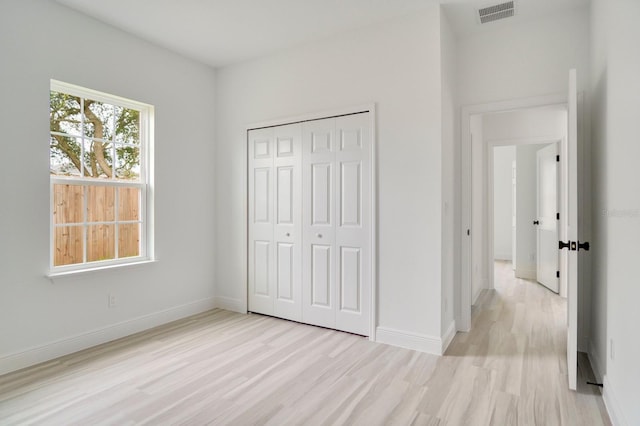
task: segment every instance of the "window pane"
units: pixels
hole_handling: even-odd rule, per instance
[[[91,138],[95,138],[107,140],[112,140],[114,132],[114,106],[89,99],[84,99],[84,111],[85,128],[84,135]]]
[[[134,224],[123,224],[119,225],[119,245],[118,249],[120,258],[136,256],[140,256],[140,224],[136,223]]]
[[[102,186],[87,186],[87,222],[100,222],[115,221],[115,188]]]
[[[85,140],[84,164],[85,174],[86,177],[102,178],[112,178],[112,166],[113,168],[111,143],[107,143],[91,140]]]
[[[80,176],[81,160],[81,144],[79,139],[57,135],[52,135],[50,138],[50,174],[61,176]]]
[[[68,265],[72,264],[83,263],[83,226],[54,227],[54,258],[53,262],[54,266]]]
[[[120,221],[140,220],[140,188],[118,188],[119,194],[118,217],[119,222]]]
[[[117,157],[116,168],[116,178],[121,179],[140,181],[140,150],[139,146],[131,145],[116,145],[116,152]]]
[[[50,130],[80,136],[82,133],[81,129],[82,115],[80,109],[80,98],[75,96],[52,91],[50,93]]]
[[[115,225],[111,224],[109,225],[92,225],[87,227],[87,261],[89,262],[115,259]]]
[[[83,215],[84,195],[84,186],[78,185],[54,184],[53,189],[53,216],[54,224],[81,223],[84,221]]]
[[[140,145],[140,115],[139,111],[121,107],[116,107],[116,115],[115,142],[123,144],[129,144]]]

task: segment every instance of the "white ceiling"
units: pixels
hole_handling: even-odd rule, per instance
[[[270,54],[280,50],[300,45],[346,31],[417,12],[435,3],[444,4],[446,13],[456,33],[467,34],[482,30],[475,20],[475,9],[489,4],[499,3],[505,0],[280,0],[55,0],[60,3],[144,39],[215,67],[231,64]],[[516,0],[517,16],[509,19],[515,21],[536,17],[588,2],[590,0]],[[497,22],[481,26],[487,27],[505,24]]]

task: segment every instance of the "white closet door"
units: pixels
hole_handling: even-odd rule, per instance
[[[335,146],[336,158],[335,236],[336,272],[336,321],[335,328],[359,334],[369,335],[370,281],[371,259],[370,213],[371,209],[370,154],[371,140],[368,114],[357,114],[336,118],[336,142]]]
[[[274,153],[275,215],[274,236],[275,288],[274,315],[283,318],[300,321],[302,317],[301,302],[302,298],[301,279],[301,243],[302,239],[301,228],[301,127],[300,123],[284,126],[274,127]]]
[[[248,134],[249,176],[249,275],[249,286],[248,305],[249,311],[270,315],[274,314],[275,275],[274,260],[274,175],[273,171],[274,155],[274,134],[273,129],[251,130]]]
[[[371,239],[370,230],[371,189],[370,172],[371,145],[368,113],[307,122],[303,127],[303,321],[309,323],[368,336],[370,329],[370,299],[371,295],[370,256]]]
[[[303,308],[302,306],[303,322],[331,328],[335,328],[335,217],[335,119],[326,119],[303,123],[303,161],[302,165],[303,205]]]

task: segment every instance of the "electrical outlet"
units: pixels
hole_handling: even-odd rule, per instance
[[[113,294],[109,294],[108,297],[108,306],[109,308],[113,308],[116,307],[117,303],[117,299],[115,295]]]

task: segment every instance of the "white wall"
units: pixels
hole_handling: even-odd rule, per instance
[[[483,137],[485,142],[497,143],[506,142],[522,143],[543,142],[565,138],[567,126],[567,115],[565,105],[512,111],[504,113],[484,114],[483,119]]]
[[[536,153],[542,146],[536,144],[532,145],[516,145],[516,168],[517,172],[516,191],[516,231],[517,235],[516,252],[516,263],[515,276],[521,278],[536,279],[537,272],[537,248],[536,229],[532,222],[537,218],[536,200],[537,170]]]
[[[471,286],[472,304],[475,304],[482,289],[487,287],[488,274],[487,267],[488,262],[487,229],[485,225],[487,214],[486,172],[487,150],[483,135],[483,120],[482,115],[473,115],[470,119],[470,131],[472,135],[471,170],[472,175],[471,226],[471,249],[472,253],[471,260]]]
[[[378,182],[378,253],[379,259],[378,324],[387,331],[402,330],[424,343],[441,335],[442,225],[441,65],[439,7],[435,4],[432,9],[420,14],[348,33],[265,58],[221,69],[216,76],[217,137],[216,146],[216,192],[218,196],[216,276],[216,297],[227,306],[241,306],[245,279],[246,226],[244,213],[246,188],[245,167],[246,126],[256,122],[372,102],[377,104]]]
[[[512,219],[513,201],[512,178],[512,164],[515,159],[515,146],[500,146],[493,148],[493,192],[494,200],[493,213],[494,228],[494,259],[511,261],[513,256],[513,240]]]
[[[465,105],[567,92],[568,70],[576,67],[580,74],[587,76],[589,61],[589,49],[587,41],[589,37],[589,8],[585,6],[548,17],[514,25],[502,25],[496,30],[487,28],[486,31],[459,39],[457,52],[458,62],[458,89],[460,105]],[[587,86],[586,79],[582,79],[579,86],[583,89]]]
[[[442,314],[441,333],[448,338],[447,333],[455,331],[454,316],[454,283],[460,280],[460,268],[453,267],[459,260],[454,258],[454,253],[459,253],[460,229],[456,224],[460,223],[459,193],[457,199],[455,189],[460,185],[460,168],[455,159],[460,149],[459,138],[456,138],[455,125],[457,116],[456,103],[456,58],[455,53],[456,45],[455,38],[449,23],[445,15],[441,13],[440,29],[441,49],[442,118],[442,284]]]
[[[591,120],[592,150],[592,200],[593,234],[591,248],[592,260],[592,323],[589,347],[589,356],[598,380],[602,381],[602,377],[606,372],[607,359],[608,355],[607,342],[607,248],[608,244],[607,231],[607,220],[604,214],[607,198],[608,171],[607,166],[607,75],[606,71],[607,63],[608,37],[607,33],[611,25],[610,19],[607,15],[609,7],[602,1],[592,1],[591,44],[591,74],[590,78],[592,103]]]
[[[3,130],[0,178],[0,373],[108,340],[166,321],[212,307],[214,234],[213,150],[214,74],[212,70],[78,14],[53,2],[30,0],[5,0],[0,3],[0,92],[3,100],[0,104],[0,126]],[[48,111],[49,83],[52,78],[152,104],[155,108],[156,229],[155,233],[157,264],[98,272],[52,282],[45,278],[49,262],[49,182]],[[116,295],[119,304],[110,310],[107,305],[108,292]]]
[[[640,192],[637,185],[640,180],[638,132],[638,118],[640,114],[640,51],[637,43],[640,38],[640,3],[635,0],[594,0],[593,5],[593,72],[591,81],[594,98],[593,130],[594,208],[595,230],[592,244],[594,248],[594,290],[593,309],[592,359],[596,358],[600,372],[604,374],[604,398],[615,425],[640,425],[640,393],[638,386],[640,379],[640,369],[637,362],[640,357],[640,341],[636,327],[640,322],[638,274],[634,268],[637,264],[639,251],[637,243],[640,239]],[[602,327],[606,327],[606,338]]]

